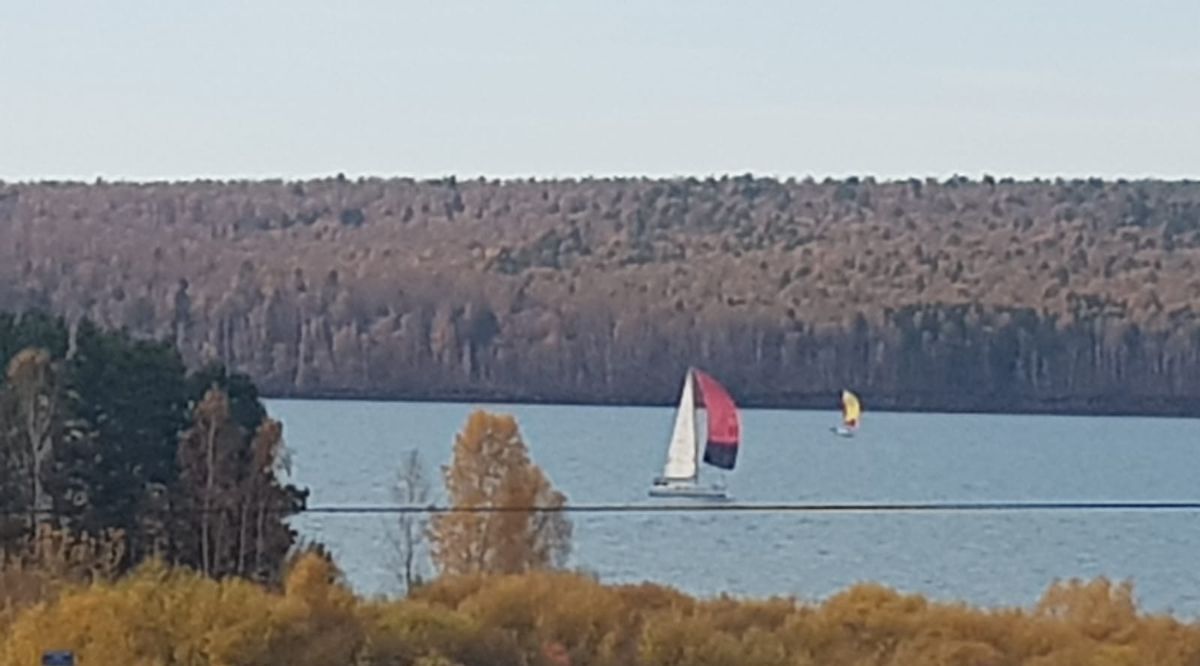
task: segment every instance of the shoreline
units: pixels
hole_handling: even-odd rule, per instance
[[[1110,403],[1118,398],[1093,398],[1097,405],[1089,407],[1087,398],[1077,398],[1022,402],[1004,407],[988,408],[967,400],[960,404],[903,402],[895,399],[877,398],[873,401],[869,393],[863,397],[866,410],[874,413],[1090,417],[1135,418],[1200,418],[1200,399],[1191,402],[1180,399],[1126,401],[1141,406],[1125,409],[1114,408]],[[597,407],[660,408],[675,407],[677,400],[654,401],[622,399],[575,399],[568,397],[546,397],[498,392],[426,392],[420,393],[356,391],[263,391],[259,395],[267,400],[393,403],[474,404]],[[761,411],[822,411],[838,412],[841,408],[834,394],[827,397],[808,396],[792,400],[753,397],[737,401],[740,409]]]

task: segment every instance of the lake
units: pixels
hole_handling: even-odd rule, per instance
[[[605,582],[655,581],[701,595],[765,596],[779,593],[816,601],[859,581],[876,581],[903,591],[985,606],[1031,606],[1054,579],[1100,576],[1131,580],[1142,608],[1200,618],[1200,511],[1023,511],[944,513],[642,513],[573,515],[575,538],[571,564],[599,575]],[[737,502],[1122,501],[1191,501],[1200,499],[1200,420],[1159,418],[869,413],[854,439],[835,438],[828,429],[838,421],[838,412],[746,410],[737,469],[725,476],[730,493]],[[293,461],[293,480],[311,489],[310,505],[395,504],[391,491],[403,452],[419,448],[440,491],[436,466],[448,462],[454,436],[475,404],[268,400],[268,410],[283,422]],[[506,405],[482,407],[516,415],[532,456],[572,503],[652,503],[646,489],[663,467],[673,408]],[[306,514],[295,518],[302,535],[328,544],[356,590],[367,595],[396,593],[393,515]]]

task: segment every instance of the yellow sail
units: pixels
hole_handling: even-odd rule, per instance
[[[843,421],[844,425],[850,428],[858,427],[861,411],[861,406],[858,397],[852,392],[844,389],[842,393],[843,411]]]

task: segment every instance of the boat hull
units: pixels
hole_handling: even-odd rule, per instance
[[[653,497],[667,497],[709,499],[728,499],[728,495],[725,489],[717,487],[708,487],[689,484],[654,484],[649,491],[649,495]]]
[[[833,433],[841,437],[845,437],[849,438],[854,436],[855,432],[854,430],[844,427],[839,427],[830,428]]]

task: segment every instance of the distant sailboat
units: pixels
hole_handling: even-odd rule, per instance
[[[702,462],[720,469],[732,470],[735,466],[740,437],[740,419],[735,403],[722,385],[709,375],[697,369],[689,369],[686,375],[669,445],[663,475],[656,478],[649,492],[651,496],[693,497],[723,499],[727,497],[725,489],[719,485],[705,487],[700,485],[700,444],[697,425],[696,384],[704,411],[703,417],[706,422],[706,439]]]
[[[836,434],[845,437],[852,437],[859,426],[861,413],[861,405],[857,396],[852,392],[848,390],[842,390],[842,425],[833,429]]]

